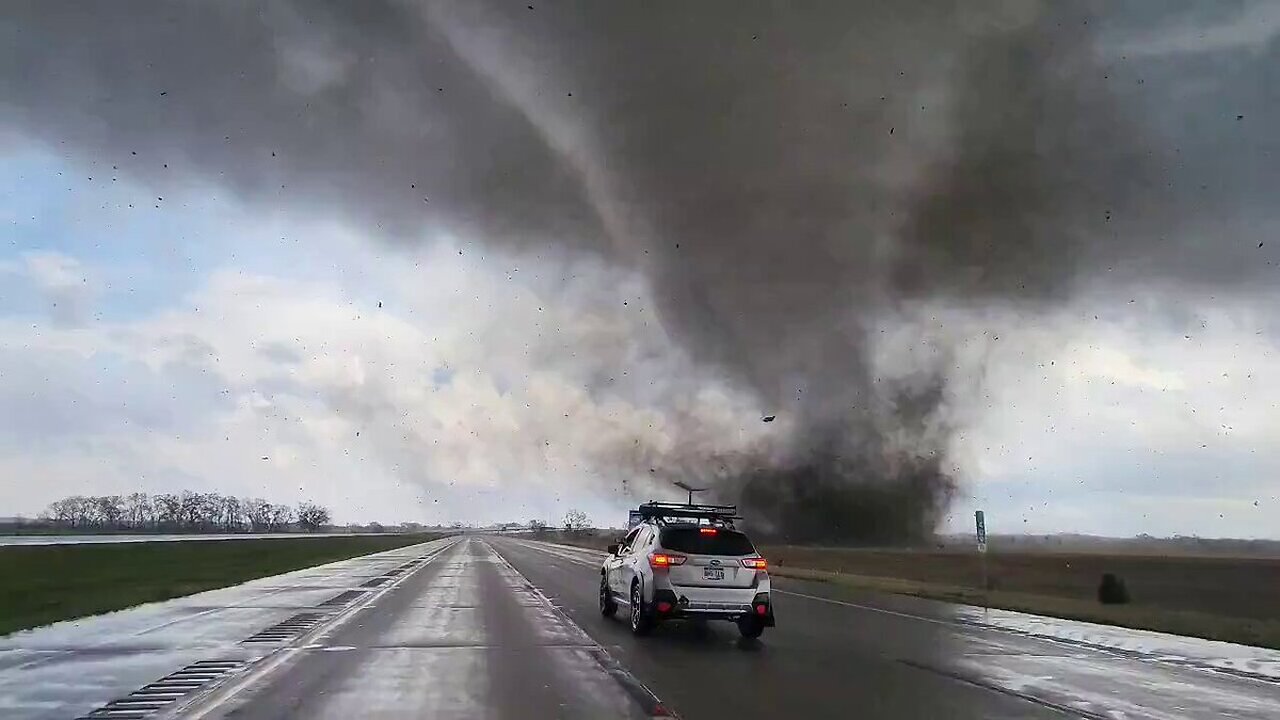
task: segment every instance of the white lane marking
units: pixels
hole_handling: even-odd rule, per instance
[[[600,561],[605,557],[605,553],[594,553],[594,559],[589,559],[570,553],[559,552],[560,550],[569,548],[572,546],[562,546],[549,543],[544,543],[540,541],[516,540],[512,538],[503,538],[512,540],[518,545],[544,553],[563,560],[589,567],[597,567]],[[595,551],[579,551],[591,554]]]
[[[652,718],[668,718],[672,720],[678,720],[678,716],[652,691],[627,670],[601,645],[575,622],[539,588],[530,581],[490,544],[485,540],[481,540],[490,553],[504,566],[524,581],[532,594],[558,617],[563,624],[590,643],[591,652],[595,657],[600,670],[620,685],[620,690],[638,704]]]
[[[972,625],[923,616],[856,603],[791,591],[772,588],[771,592],[784,595],[788,595],[831,604],[909,619],[944,625],[959,627],[972,627]],[[574,563],[589,567],[594,567],[595,563],[570,557],[530,541],[516,541],[519,544]],[[1000,628],[989,628],[995,630]]]
[[[883,614],[901,618],[960,628],[983,630],[1009,635],[1028,636],[998,627],[959,622],[924,616],[857,603],[792,591],[771,588],[771,592],[783,595],[788,595],[840,606]],[[588,567],[595,567],[595,563],[570,557],[552,549],[567,548],[571,546],[558,546],[552,543],[544,543],[540,541],[516,540],[517,544],[570,562]],[[1035,637],[1052,643],[1052,638]],[[963,607],[953,604],[947,604],[956,607]]]
[[[918,620],[937,624],[969,627],[961,623],[923,616],[866,605],[790,591],[771,589],[771,592],[784,595],[788,595],[805,598],[811,600],[889,615],[907,619]]]
[[[791,591],[776,589],[771,589],[771,592],[857,609],[880,613],[903,618],[923,621],[938,624],[968,627],[973,627],[968,624],[934,618],[856,603]],[[573,557],[556,551],[561,547],[550,543],[545,544],[552,547],[546,547],[539,541],[515,540],[519,545],[545,553],[570,562],[588,567],[595,567],[596,563],[586,560]]]
[[[1073,643],[1068,639],[975,621],[956,621],[924,616],[857,603],[775,588],[771,592],[849,608],[958,628],[970,635],[969,641],[989,642],[978,638],[983,634],[1000,638],[1014,636],[1022,640],[1038,641],[1052,647],[1064,647],[1073,652],[1092,652],[1099,656],[1132,662],[1137,670],[1129,670],[1127,666],[1119,666],[1121,671],[1130,674],[1143,672],[1152,665],[1159,667],[1200,673],[1216,679],[1231,679],[1274,687],[1274,680],[1223,672],[1221,668],[1189,664],[1180,656],[1163,656],[1155,653],[1139,657],[1123,649]],[[1100,704],[1109,717],[1125,717],[1125,711],[1106,708],[1105,698],[1092,700],[1086,699],[1097,694],[1086,685],[1073,685],[1067,681],[1072,674],[1088,678],[1097,671],[1086,662],[1077,662],[1075,658],[1057,653],[1043,655],[1018,652],[1019,664],[1042,658],[1048,664],[1059,663],[1052,675],[1064,683],[1059,690],[1068,696],[1086,698],[1083,702]],[[1003,691],[1010,690],[1017,694],[1030,689],[1002,679],[990,660],[974,661],[975,653],[963,653],[963,657],[971,668],[980,668],[980,675],[997,674],[981,682],[965,676],[960,679]],[[591,565],[585,562],[571,559],[538,543],[518,540],[519,545],[578,564]],[[1211,684],[1193,683],[1194,693],[1221,695],[1224,691]],[[1058,623],[1069,622],[1046,616],[993,610],[993,612]],[[933,601],[958,610],[981,611],[980,607]],[[1229,703],[1224,701],[1220,706],[1238,709],[1244,701],[1236,694]],[[1145,687],[1154,682],[1149,676],[1134,682],[1137,687]],[[1170,687],[1180,688],[1190,680],[1180,680]],[[1125,628],[1101,627],[1123,633]],[[999,651],[995,656],[1008,656],[1008,651]],[[1115,667],[1100,672],[1116,672]],[[1257,702],[1250,697],[1249,704]]]
[[[240,675],[239,679],[224,685],[213,692],[200,694],[164,713],[156,715],[157,720],[180,717],[186,720],[198,720],[220,709],[222,705],[252,685],[261,681],[304,650],[311,640],[320,635],[338,629],[358,613],[373,604],[388,592],[415,575],[446,551],[454,547],[463,538],[456,536],[444,539],[445,545],[424,559],[412,571],[404,573],[338,614],[330,621],[322,624],[294,642],[298,644],[277,649],[249,665]]]
[[[790,591],[774,590],[776,593],[909,619],[962,628],[974,634],[986,632],[1043,642],[1077,651],[1094,652],[1111,657],[1202,672],[1272,685],[1276,684],[1280,677],[1274,668],[1263,666],[1238,668],[1232,658],[1191,658],[1153,653],[1135,649],[1049,634],[1022,627],[1003,626],[977,619],[947,620],[916,615],[882,608]],[[1166,635],[1149,631],[1132,631],[1128,629],[1003,610],[991,609],[991,613],[997,617],[1005,615],[1055,623],[1097,627],[1103,631],[1111,630],[1120,633]],[[982,610],[973,606],[948,604],[959,610]],[[1172,639],[1200,642],[1199,638],[1169,635]],[[1238,646],[1242,649],[1271,654],[1267,649]]]
[[[857,603],[792,591],[771,588],[771,592],[783,595],[788,595],[830,604],[903,618],[956,627],[984,629],[1009,634],[1018,634],[998,627],[991,627],[934,618]],[[571,546],[557,546],[552,543],[544,543],[540,541],[516,540],[517,544],[578,564],[589,567],[594,567],[595,563],[570,557],[552,549]]]
[[[792,591],[771,588],[771,592],[783,595],[788,595],[825,603],[913,620],[917,620],[936,624],[963,628],[987,630],[1009,635],[1028,636],[993,626],[986,626],[934,618],[857,603]],[[517,544],[561,559],[588,567],[595,567],[595,563],[570,557],[552,549],[567,548],[571,546],[558,546],[552,543],[543,543],[539,541],[516,540]],[[1051,642],[1054,639],[1036,637]],[[950,604],[955,607],[961,606]]]

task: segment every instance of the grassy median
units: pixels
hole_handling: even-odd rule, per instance
[[[0,635],[59,621],[103,613],[144,603],[174,598],[325,563],[401,547],[433,539],[435,535],[390,535],[386,536],[348,536],[263,539],[0,547]]]

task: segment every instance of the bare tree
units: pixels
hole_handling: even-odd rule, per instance
[[[47,512],[50,518],[57,524],[68,527],[75,527],[76,513],[74,499],[70,497],[55,501],[49,505]]]
[[[228,532],[234,532],[240,530],[243,524],[243,513],[240,500],[233,496],[219,496],[219,519],[222,529]]]
[[[126,495],[72,496],[52,502],[41,516],[44,521],[55,526],[78,530],[131,528],[136,530],[151,529],[185,532],[218,530],[234,532],[248,527],[260,533],[287,530],[294,521],[308,530],[317,530],[329,524],[332,518],[328,509],[309,501],[300,502],[296,511],[288,505],[271,503],[259,498],[237,498],[220,494],[184,491],[180,494],[160,493],[153,496],[138,492]]]
[[[191,529],[198,526],[203,514],[203,497],[198,493],[185,489],[180,496],[180,506],[179,523],[182,528]]]
[[[124,504],[123,508],[125,525],[134,529],[141,529],[151,524],[153,520],[153,507],[148,494],[135,492],[128,495],[124,498]]]
[[[90,498],[82,496],[73,496],[67,499],[70,504],[70,511],[72,519],[71,523],[73,527],[86,527],[91,526],[94,507],[94,503]]]
[[[261,532],[270,529],[272,505],[262,498],[248,498],[241,501],[241,505],[252,531]]]
[[[223,527],[223,496],[217,493],[200,493],[199,502],[200,518],[198,524],[199,528],[207,530],[215,530]]]
[[[528,530],[535,532],[541,532],[546,530],[548,526],[547,522],[537,519],[533,519],[528,522]]]
[[[159,526],[175,529],[179,528],[182,522],[182,500],[178,495],[171,493],[161,493],[153,496],[154,512]]]
[[[100,527],[114,529],[120,527],[124,513],[124,498],[118,495],[110,495],[108,496],[98,496],[91,498],[92,512],[93,521]]]
[[[564,527],[567,531],[574,532],[580,532],[590,527],[590,521],[585,512],[577,509],[571,509],[566,514],[564,520]]]
[[[270,505],[270,514],[269,527],[272,531],[285,529],[293,522],[294,516],[293,509],[286,505],[280,504]]]
[[[320,529],[330,521],[330,515],[328,510],[322,506],[309,502],[303,502],[298,505],[296,513],[298,524],[308,531],[315,531]]]

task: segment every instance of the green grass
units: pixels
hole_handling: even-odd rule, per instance
[[[249,580],[427,541],[438,536],[422,535],[366,536],[96,544],[0,547],[0,635],[53,622],[93,615],[241,583]]]

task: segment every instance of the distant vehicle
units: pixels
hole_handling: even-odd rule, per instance
[[[632,633],[645,636],[660,621],[709,619],[733,621],[744,638],[758,638],[766,627],[775,626],[766,560],[760,556],[747,536],[733,525],[738,518],[735,506],[682,504],[650,502],[638,506],[639,522],[616,544],[610,545],[601,569],[599,600],[601,614],[611,618],[622,605],[627,608]]]

